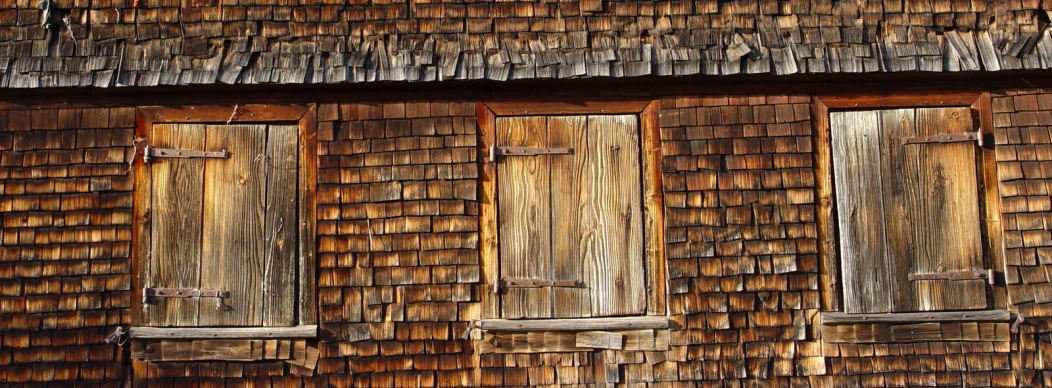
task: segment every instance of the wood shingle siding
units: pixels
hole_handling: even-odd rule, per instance
[[[823,0],[707,2],[674,1],[488,2],[277,2],[112,0],[97,3],[69,0],[54,0],[52,24],[42,25],[37,1],[14,0],[14,6],[0,10],[0,88],[153,86],[219,84],[319,84],[391,81],[494,80],[609,77],[765,74],[771,75],[923,71],[928,72],[994,71],[1050,68],[1052,61],[1052,35],[1043,26],[1048,17],[1037,2],[876,1],[865,3]]]
[[[456,85],[483,97],[466,98],[445,87],[363,92],[362,87],[242,89],[161,88],[119,91],[16,90],[0,98],[0,385],[21,386],[336,386],[551,386],[606,385],[662,387],[1051,386],[1052,382],[1052,242],[1049,180],[1052,175],[1052,89],[1035,88],[1050,84],[1042,72],[1019,72],[1025,81],[982,76],[943,93],[919,89],[955,86],[908,77],[847,78],[804,79],[793,85],[744,76],[736,86],[676,77],[679,86],[583,81]],[[499,296],[491,290],[501,262],[488,259],[501,247],[494,238],[498,171],[486,156],[501,121],[514,122],[524,117],[586,128],[591,117],[637,124],[639,173],[609,185],[636,179],[642,208],[645,314],[566,320],[487,320],[500,314]],[[975,191],[981,258],[996,272],[981,310],[865,315],[845,313],[841,266],[845,237],[835,222],[840,190],[832,177],[848,158],[832,157],[830,111],[874,114],[873,124],[948,112],[977,112],[972,128],[985,134],[985,144],[938,163],[974,163],[975,187],[950,192]],[[134,260],[146,250],[196,249],[176,242],[144,238],[164,212],[139,196],[145,193],[194,209],[252,207],[247,213],[266,239],[279,204],[296,207],[299,245],[281,257],[296,256],[299,292],[290,307],[299,323],[245,339],[241,327],[196,328],[192,338],[172,338],[157,326],[139,338],[106,336],[142,323],[142,283],[149,273]],[[511,4],[398,3],[280,6],[261,0],[224,1],[220,16],[170,1],[144,0],[129,17],[127,1],[98,1],[125,11],[120,16],[99,7],[98,20],[137,20],[141,25],[168,24],[159,36],[188,33],[201,40],[219,39],[216,17],[244,28],[275,36],[263,42],[222,48],[225,53],[277,44],[293,52],[305,48],[277,36],[306,32],[291,23],[335,23],[352,7],[380,25],[389,7],[394,17],[438,12],[471,14],[479,29],[498,28],[484,11],[500,12],[501,28],[521,28],[522,19],[558,20],[554,11],[577,3],[530,3],[533,17]],[[199,203],[176,192],[209,188],[207,172],[170,184],[198,161],[151,164],[151,190],[136,190],[145,170],[134,143],[155,127],[203,132],[191,140],[202,149],[225,148],[207,138],[210,128],[297,128],[296,152],[256,141],[255,151],[271,157],[236,161],[253,167],[299,157],[297,182],[267,185],[282,193],[296,185],[296,204],[267,200],[270,212],[248,202]],[[838,36],[862,11],[863,19],[851,39],[866,35],[866,14],[911,12],[896,23],[957,23],[957,15],[981,4],[803,2],[715,3],[643,3],[604,1],[600,12],[586,17],[562,16],[560,23],[577,28],[606,28],[603,11],[634,21],[668,17],[649,38],[657,42],[686,25],[673,16],[686,12],[816,13],[817,38]],[[17,16],[0,22],[34,26],[38,13],[19,0]],[[129,32],[103,29],[90,34],[112,34],[107,44],[118,48]],[[927,29],[889,27],[923,44]],[[738,17],[738,30],[751,51],[748,18]],[[457,56],[483,67],[504,59]],[[972,250],[974,239],[962,231],[958,247]],[[188,0],[187,4],[217,7],[220,1]],[[200,52],[200,46],[178,46],[171,52]],[[556,203],[575,194],[561,186]],[[738,46],[744,66],[755,59]],[[567,297],[558,296],[546,308],[558,308]],[[724,42],[700,33],[688,38]],[[152,189],[167,180],[168,192]],[[1018,22],[1032,14],[1011,14]]]

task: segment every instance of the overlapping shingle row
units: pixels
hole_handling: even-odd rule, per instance
[[[16,0],[16,8],[0,10],[0,88],[84,86],[103,87],[208,84],[307,84],[484,79],[495,80],[606,77],[758,74],[805,74],[922,71],[966,71],[1052,68],[1052,38],[1046,28],[1049,18],[1040,3],[1031,1],[941,0],[902,1],[760,0],[695,2],[689,1],[602,1],[600,10],[574,1],[560,2],[376,1],[266,0],[52,0],[50,11],[40,9],[38,1]]]

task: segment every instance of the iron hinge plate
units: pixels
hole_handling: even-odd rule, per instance
[[[489,154],[489,159],[491,162],[495,162],[498,156],[525,156],[548,155],[571,154],[573,153],[573,148],[553,148],[531,147],[499,147],[495,145],[490,147]]]
[[[912,281],[927,280],[949,280],[953,281],[986,279],[990,285],[994,285],[994,272],[991,268],[986,270],[969,270],[945,272],[917,274],[908,274],[908,280]]]
[[[187,150],[166,148],[157,148],[146,145],[143,155],[143,159],[144,163],[150,163],[153,158],[179,158],[183,159],[198,158],[212,158],[225,159],[229,157],[229,152],[224,149],[220,151]]]
[[[969,132],[949,134],[944,134],[932,136],[925,136],[902,138],[902,145],[936,143],[976,142],[981,148],[983,145],[983,134],[979,131]]]

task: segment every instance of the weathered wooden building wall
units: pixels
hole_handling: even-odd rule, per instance
[[[530,354],[478,354],[473,341],[461,339],[470,322],[480,317],[480,294],[486,292],[480,273],[478,126],[475,101],[448,100],[318,103],[317,288],[319,335],[309,343],[320,350],[314,376],[294,375],[283,361],[231,362],[155,362],[134,372],[156,382],[216,386],[245,384],[287,386],[499,386],[612,383],[687,386],[700,382],[709,386],[1024,386],[1052,384],[1052,280],[1052,209],[1046,184],[1052,175],[1052,92],[1037,89],[993,93],[993,108],[1006,263],[1005,279],[1012,306],[1025,320],[1014,333],[987,333],[993,326],[961,324],[959,336],[923,342],[823,343],[816,313],[822,308],[817,218],[816,139],[810,94],[705,95],[658,96],[668,284],[669,350]],[[0,272],[0,384],[37,386],[82,384],[117,385],[134,374],[128,347],[103,342],[117,326],[131,324],[131,245],[133,177],[128,172],[135,123],[133,106],[56,108],[12,105],[0,112],[0,217],[3,223]]]

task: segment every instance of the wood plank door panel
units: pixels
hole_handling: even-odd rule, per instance
[[[228,149],[230,158],[207,160],[204,190],[206,221],[202,249],[202,288],[230,291],[229,297],[224,299],[222,307],[217,310],[215,300],[201,300],[200,321],[201,326],[260,326],[262,319],[262,282],[264,246],[266,172],[265,165],[259,162],[266,154],[266,126],[262,125],[208,126],[207,149]]]
[[[589,289],[595,287],[595,279],[593,275],[597,270],[593,259],[597,254],[595,241],[586,241],[581,237],[594,235],[595,224],[590,205],[595,202],[592,191],[580,188],[581,182],[593,182],[596,178],[591,166],[595,157],[588,145],[590,134],[586,129],[587,120],[586,116],[564,116],[548,118],[548,129],[552,147],[573,148],[573,154],[548,157],[551,163],[552,195],[552,240],[554,279],[559,280],[581,281],[584,286],[573,288],[562,287],[554,289],[553,318],[592,317],[592,302]]]
[[[498,201],[498,222],[501,240],[499,246],[501,278],[552,280],[550,219],[551,211],[550,186],[550,163],[547,156],[505,157],[497,169],[497,188],[500,194]],[[547,147],[548,141],[546,117],[508,117],[498,119],[496,123],[496,138],[499,146],[532,147]],[[550,287],[534,288],[511,288],[504,290],[501,306],[503,318],[551,318],[552,294]]]
[[[909,212],[914,213],[913,231],[915,246],[912,274],[941,273],[983,269],[976,170],[977,149],[974,142],[938,143],[907,146],[908,153],[915,155],[918,175],[905,177],[907,185],[913,186]],[[981,279],[969,280],[915,280],[913,290],[920,311],[975,309],[986,308],[986,282]],[[974,131],[970,108],[926,108],[916,110],[917,136],[930,136]]]
[[[840,235],[845,313],[884,313],[893,311],[890,296],[893,292],[887,250],[887,242],[881,173],[881,162],[879,114],[875,111],[860,111],[856,112],[830,112],[831,146],[834,163],[833,168],[837,199],[837,216]]]
[[[915,185],[910,184],[910,180],[917,176],[919,167],[915,162],[915,146],[904,147],[901,143],[902,139],[916,134],[914,109],[878,110],[879,141],[882,153],[881,173],[878,178],[881,184],[887,243],[887,255],[886,262],[891,290],[901,290],[890,292],[890,311],[915,311],[918,305],[914,292],[908,292],[912,286],[907,276],[912,265],[915,250],[913,208],[909,205],[914,194]]]
[[[262,326],[293,326],[295,314],[295,303],[298,226],[298,177],[299,167],[298,126],[270,125],[267,130],[266,162],[264,167],[267,172],[265,209],[264,257],[262,277],[263,305]]]
[[[903,144],[903,139],[973,131],[973,121],[969,108],[924,108],[830,113],[831,143],[841,249],[845,312],[852,313],[958,310],[987,308],[986,287],[984,280],[910,280],[911,275],[945,274],[983,270],[983,263],[979,220],[976,146],[973,142]]]
[[[151,242],[149,264],[149,279],[143,283],[150,287],[199,289],[200,280],[202,221],[203,201],[204,159],[162,159],[151,163],[149,167],[153,182],[150,189],[153,208],[150,226]],[[184,298],[155,298],[147,308],[147,326],[194,326],[198,324],[198,306],[196,300]],[[187,124],[153,125],[150,135],[150,143],[153,147],[195,150],[205,150],[205,125]]]
[[[635,315],[645,313],[645,274],[643,264],[642,201],[642,180],[641,176],[638,119],[633,115],[604,115],[600,116],[588,116],[587,131],[591,139],[588,146],[593,157],[587,178],[579,182],[581,191],[592,191],[594,200],[582,215],[592,226],[591,230],[585,229],[580,237],[581,245],[589,245],[590,261],[594,262],[591,291],[594,316]]]

